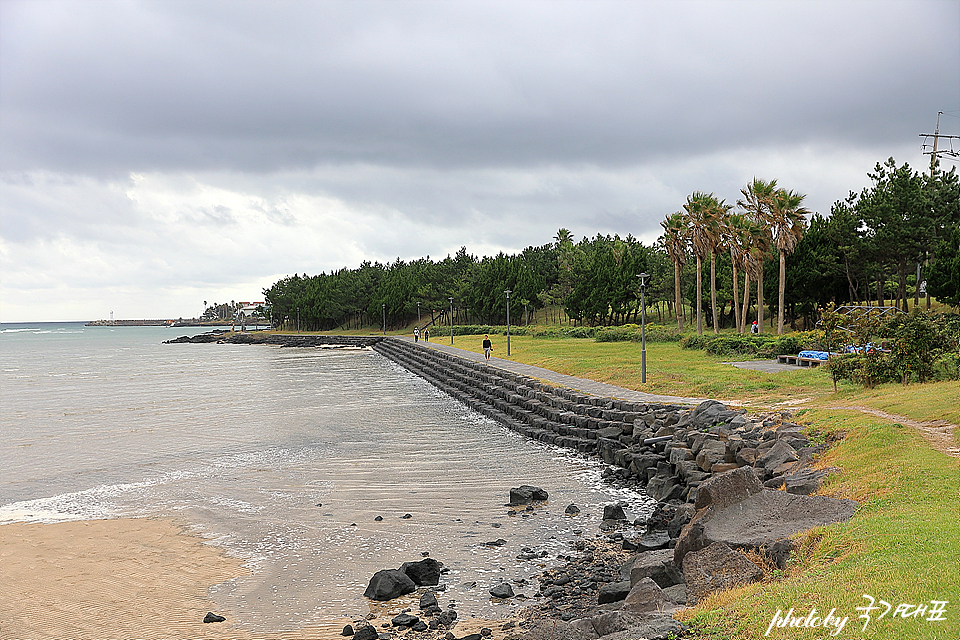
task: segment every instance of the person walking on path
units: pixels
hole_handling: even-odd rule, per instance
[[[428,343],[430,335],[429,330],[430,329],[425,329],[424,332],[424,338]]]
[[[491,340],[489,339],[489,335],[485,335],[482,345],[484,351],[485,361],[489,362],[491,355],[493,349]]]
[[[414,336],[415,342],[418,342],[420,333],[419,328],[420,327],[415,327],[414,332]]]

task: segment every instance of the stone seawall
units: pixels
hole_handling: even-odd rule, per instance
[[[606,463],[619,468],[618,475],[638,481],[656,501],[696,501],[697,487],[713,475],[742,466],[754,466],[761,481],[770,481],[772,486],[783,486],[785,474],[804,461],[809,462],[822,447],[812,446],[800,433],[800,426],[777,419],[750,418],[742,411],[732,411],[719,402],[709,401],[695,407],[689,405],[629,402],[613,398],[591,396],[415,344],[386,337],[372,348],[479,412],[530,438],[601,457]],[[650,438],[663,438],[660,442],[649,443]]]

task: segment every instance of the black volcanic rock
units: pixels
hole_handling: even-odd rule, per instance
[[[363,595],[368,598],[379,601],[386,601],[416,591],[416,584],[404,571],[397,569],[385,569],[375,573]]]

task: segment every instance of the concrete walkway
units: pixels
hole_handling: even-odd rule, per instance
[[[802,367],[798,365],[794,365],[781,363],[776,359],[773,360],[760,360],[736,362],[727,362],[721,364],[728,364],[740,369],[746,369],[759,371],[767,373],[777,373],[811,368],[809,367]]]
[[[697,405],[706,399],[690,398],[650,394],[596,381],[558,373],[547,369],[495,357],[491,357],[490,366],[514,373],[542,380],[551,384],[562,386],[595,396],[616,398],[633,402]],[[461,358],[478,362],[484,362],[484,355],[439,342],[429,342],[421,340],[418,344],[455,355]],[[407,342],[414,342],[413,338],[405,336],[393,336]],[[472,336],[464,336],[465,340]]]

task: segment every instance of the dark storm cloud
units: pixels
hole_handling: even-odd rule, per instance
[[[889,156],[924,167],[918,134],[932,129],[938,110],[945,111],[942,132],[956,134],[960,116],[960,4],[953,0],[885,1],[441,1],[89,1],[0,0],[0,295],[4,320],[98,318],[117,308],[137,309],[142,318],[190,315],[202,299],[252,299],[283,275],[355,267],[363,260],[439,258],[464,246],[478,257],[547,243],[561,226],[579,236],[618,233],[651,242],[660,234],[659,222],[695,190],[713,191],[730,203],[753,176],[775,179],[808,195],[807,208],[820,212],[866,183],[865,172]]]
[[[244,2],[60,3],[3,2],[2,78],[3,169],[41,168],[85,172],[212,169],[263,171],[345,162],[441,167],[518,166],[581,163],[624,165],[738,146],[800,144],[814,141],[882,143],[919,133],[918,111],[929,121],[936,104],[958,104],[958,88],[943,75],[958,65],[942,59],[957,40],[957,5],[947,2],[778,3],[774,2],[545,2],[503,3],[283,2],[266,5]]]

